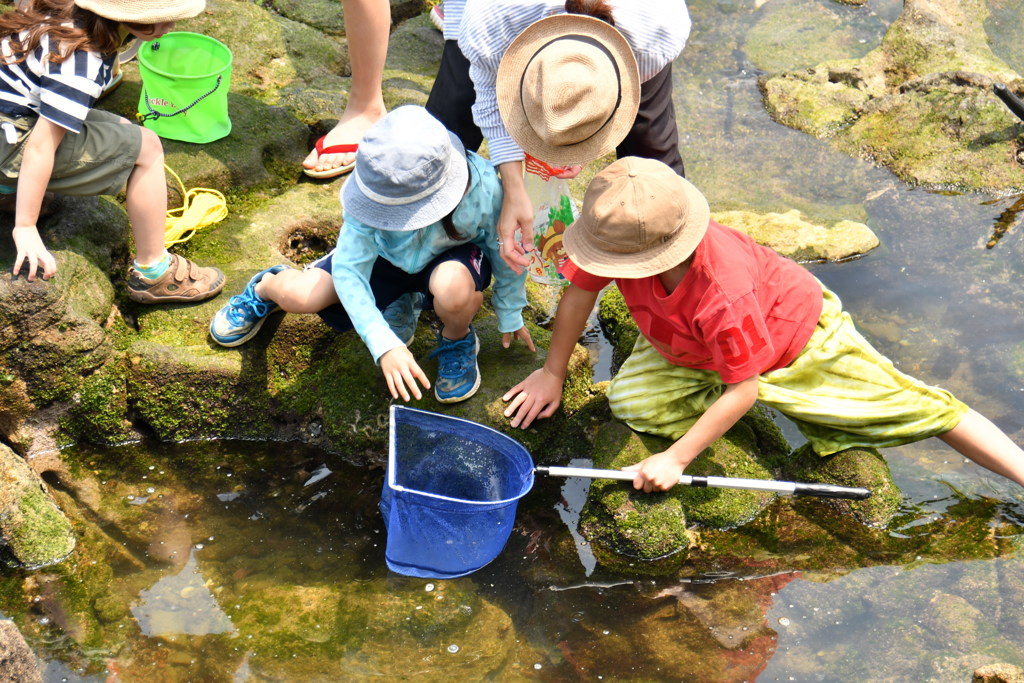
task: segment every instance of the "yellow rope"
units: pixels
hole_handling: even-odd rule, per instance
[[[194,188],[187,191],[178,175],[165,164],[165,169],[178,183],[184,201],[181,207],[167,211],[165,227],[165,247],[184,242],[190,239],[198,230],[223,220],[228,214],[225,198],[221,192],[207,188]]]

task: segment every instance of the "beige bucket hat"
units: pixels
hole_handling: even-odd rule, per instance
[[[178,21],[196,16],[205,9],[205,0],[74,0],[74,5],[108,19],[124,23],[149,24]]]
[[[601,277],[620,278],[643,278],[666,271],[687,259],[694,251],[706,232],[710,217],[709,203],[697,188],[660,161],[635,157],[623,157],[610,165],[593,178],[585,193],[581,215],[563,234],[563,246],[570,259],[584,271]]]
[[[612,151],[624,138],[634,123],[639,105],[640,81],[636,58],[624,36],[610,24],[590,16],[575,14],[557,14],[534,22],[520,33],[507,48],[499,65],[496,84],[499,112],[512,139],[527,153],[549,164],[569,165],[586,163]]]

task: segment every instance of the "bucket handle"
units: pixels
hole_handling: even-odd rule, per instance
[[[161,117],[171,117],[186,112],[204,99],[213,94],[220,87],[222,80],[222,75],[218,75],[216,83],[212,89],[199,97],[190,104],[171,113],[163,113],[155,111],[150,104],[147,90],[143,86],[143,100],[149,112],[144,115],[140,112],[136,114],[137,121],[141,124],[148,120],[155,120]]]

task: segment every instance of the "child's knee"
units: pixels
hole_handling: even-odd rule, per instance
[[[162,143],[160,138],[154,131],[141,127],[142,141],[139,157],[139,163],[153,162],[158,161],[162,163],[163,155]]]

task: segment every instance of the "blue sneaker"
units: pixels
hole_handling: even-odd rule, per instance
[[[409,346],[413,341],[425,297],[421,292],[407,292],[397,299],[384,309],[383,315],[390,328],[405,345]]]
[[[466,400],[475,394],[480,384],[480,377],[477,361],[479,341],[471,325],[467,336],[457,341],[448,340],[438,333],[438,348],[431,352],[430,357],[438,357],[439,367],[435,387],[435,398],[442,403],[451,403]]]
[[[259,330],[268,315],[280,309],[273,301],[265,301],[255,293],[255,285],[267,274],[277,273],[289,267],[284,265],[277,265],[259,272],[252,277],[242,293],[231,297],[228,303],[215,314],[210,326],[210,336],[219,344],[226,347],[232,347],[240,345],[252,338]]]

